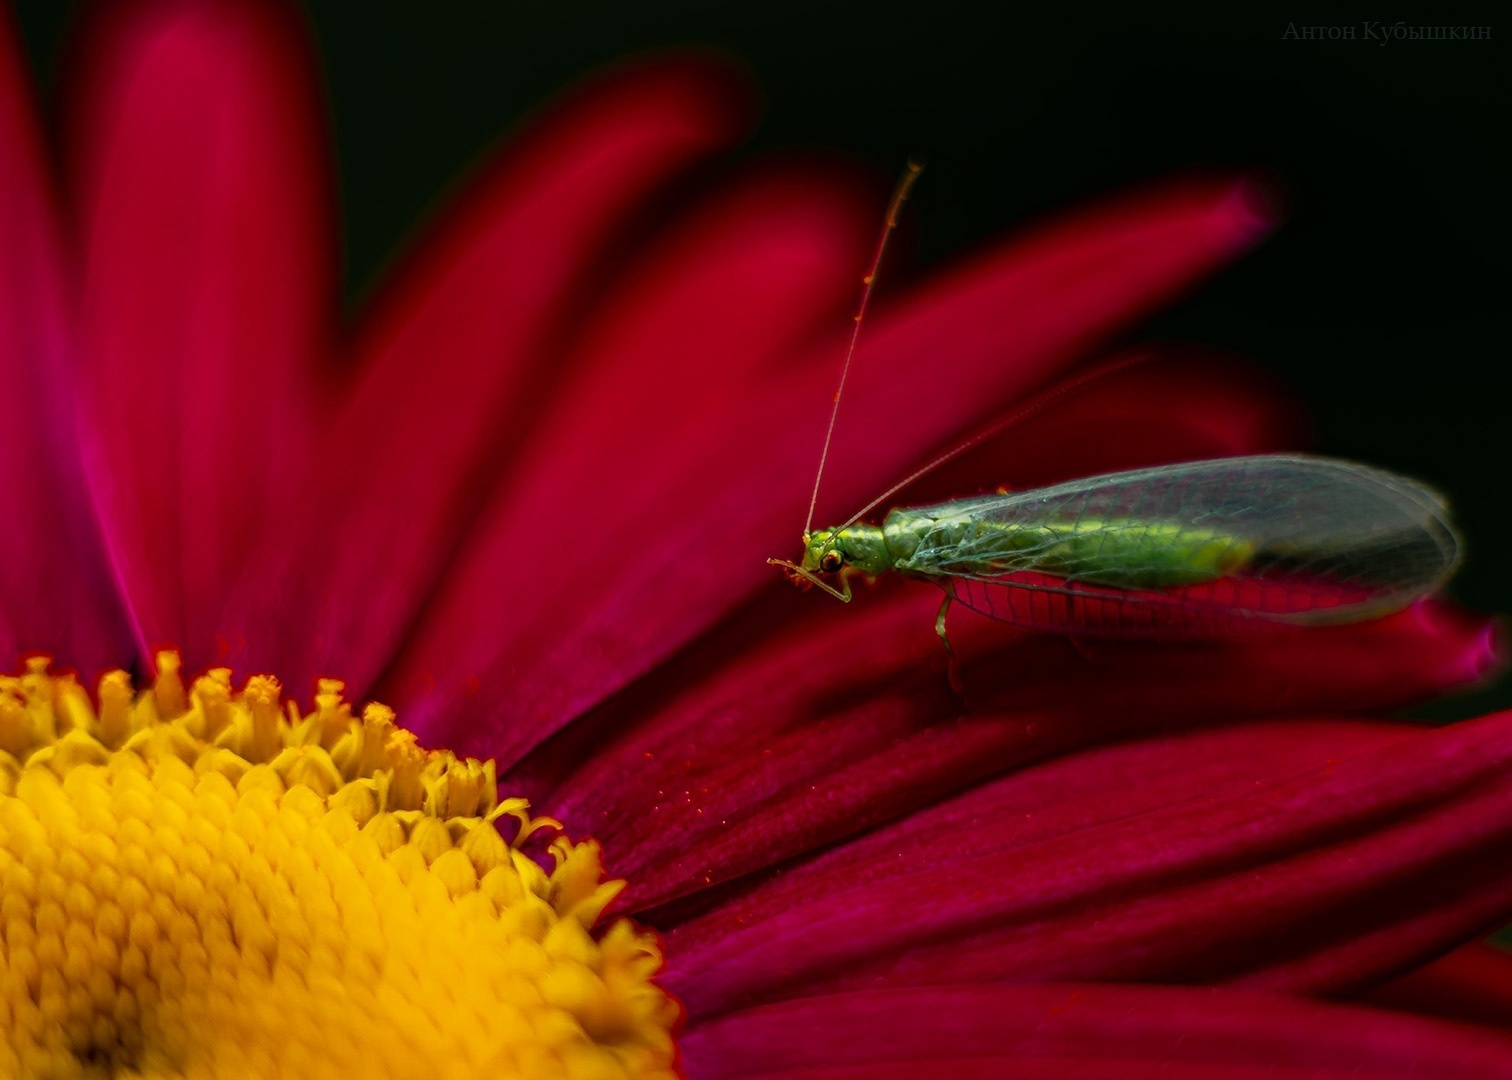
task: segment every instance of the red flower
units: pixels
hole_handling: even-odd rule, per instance
[[[306,60],[283,18],[253,5],[179,3],[111,12],[81,58],[58,184],[33,126],[13,47],[0,56],[0,354],[10,408],[0,431],[0,654],[41,649],[86,671],[147,660],[157,642],[181,643],[188,665],[278,671],[301,689],[328,672],[391,704],[425,741],[497,758],[506,788],[604,843],[610,867],[632,882],[620,906],[666,933],[669,987],[685,1002],[691,1076],[1122,1076],[1512,1075],[1512,1039],[1463,1026],[1305,999],[1362,992],[1476,937],[1512,912],[1512,800],[1503,781],[1512,715],[1432,730],[1365,718],[1479,679],[1494,662],[1488,624],[1433,602],[1372,623],[1205,646],[1073,643],[963,617],[956,628],[971,692],[965,705],[946,689],[927,588],[878,588],[847,610],[784,589],[763,558],[794,553],[858,264],[878,212],[845,178],[780,161],[693,188],[673,183],[741,133],[739,95],[721,72],[691,61],[637,66],[600,79],[535,120],[414,254],[350,336],[334,327],[329,182]],[[1040,226],[879,307],[845,411],[823,506],[844,513],[951,439],[1010,408],[1257,240],[1269,224],[1253,186],[1233,178],[1168,182]],[[1139,464],[1296,446],[1292,408],[1264,379],[1228,361],[1151,348],[1139,360],[996,439],[932,483],[1015,487]]]

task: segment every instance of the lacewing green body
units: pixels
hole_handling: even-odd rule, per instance
[[[850,524],[807,534],[801,564],[785,564],[794,575],[849,600],[849,578],[893,573],[931,581],[967,606],[1003,621],[1050,630],[1113,635],[1147,632],[1219,632],[1256,623],[1311,624],[1371,619],[1403,608],[1440,588],[1456,568],[1460,545],[1441,496],[1414,481],[1354,463],[1318,457],[1267,455],[1201,461],[1101,475],[1043,488],[891,510],[881,524]]]

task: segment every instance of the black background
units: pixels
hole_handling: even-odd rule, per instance
[[[531,106],[603,62],[648,48],[709,45],[742,60],[765,91],[764,121],[744,153],[821,146],[864,163],[885,189],[908,153],[925,155],[930,167],[912,205],[909,275],[1058,207],[1185,168],[1255,166],[1279,179],[1288,207],[1285,227],[1253,255],[1141,329],[1139,336],[1202,342],[1246,355],[1278,373],[1311,407],[1321,450],[1419,476],[1449,493],[1468,541],[1469,558],[1452,594],[1477,608],[1512,612],[1512,538],[1504,265],[1507,246],[1506,83],[1498,26],[1490,41],[1366,41],[1364,19],[1412,25],[1489,24],[1492,17],[1356,5],[1347,18],[1276,6],[1270,12],[1092,7],[1029,11],[1001,3],[719,3],[708,0],[542,3],[459,0],[439,4],[317,2],[305,7],[325,67],[345,215],[347,296],[360,297],[417,218]],[[20,30],[48,94],[57,85],[73,10],[34,0],[18,7]],[[1441,717],[1512,703],[1508,680],[1494,690],[1430,710]],[[1288,40],[1288,25],[1355,27],[1355,40]]]

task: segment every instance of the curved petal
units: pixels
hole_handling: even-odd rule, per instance
[[[1475,942],[1463,946],[1369,992],[1361,1000],[1373,1005],[1512,1029],[1512,955],[1503,948],[1486,942]]]
[[[625,268],[623,287],[574,352],[571,382],[537,426],[530,455],[479,525],[476,543],[460,557],[418,632],[402,653],[383,690],[405,711],[406,724],[430,736],[430,722],[448,708],[449,693],[502,657],[523,674],[541,635],[539,624],[555,615],[565,589],[614,565],[634,562],[658,498],[640,478],[656,478],[670,460],[705,455],[775,357],[801,346],[816,328],[840,318],[851,291],[851,270],[870,227],[868,209],[848,184],[825,180],[811,171],[786,169],[748,180],[689,212],[654,249]],[[663,516],[663,527],[696,530],[707,523],[713,541],[724,529],[685,511]]]
[[[893,496],[888,505],[921,505],[999,487],[1018,490],[1119,470],[1190,460],[1306,448],[1312,442],[1302,408],[1274,378],[1237,357],[1197,347],[1161,343],[1131,346],[1077,371],[1009,413],[987,430],[1006,423],[1007,427]]]
[[[512,763],[578,713],[634,679],[724,616],[771,577],[764,557],[789,548],[801,518],[841,343],[827,340],[757,388],[741,408],[710,414],[701,450],[647,462],[649,483],[635,518],[617,523],[633,541],[591,568],[555,579],[552,605],[518,631],[519,644],[465,682],[438,682],[431,709],[446,719],[426,728],[428,736]],[[827,497],[851,500],[901,472],[963,425],[978,422],[1082,354],[1086,348],[1252,243],[1263,227],[1248,184],[1176,184],[1068,217],[945,276],[880,323],[867,345],[867,375],[855,382],[828,477]],[[950,356],[949,370],[919,393],[921,363],[931,356]],[[822,403],[817,409],[794,409],[794,401]],[[708,527],[668,528],[688,520]],[[604,446],[603,461],[612,462],[615,448]]]
[[[92,516],[74,438],[72,390],[75,382],[69,325],[71,264],[63,251],[47,162],[35,124],[26,71],[12,37],[9,12],[0,12],[0,378],[7,414],[0,422],[0,502],[7,510],[0,528],[0,667],[7,671],[23,650],[42,650],[89,673],[130,662],[130,636]]]
[[[729,139],[740,125],[725,72],[690,62],[653,65],[603,79],[552,112],[496,164],[405,269],[357,338],[354,382],[323,434],[323,459],[301,491],[283,547],[256,569],[232,606],[258,665],[271,664],[301,688],[317,675],[340,673],[362,694],[396,645],[471,521],[501,464],[516,451],[562,367],[554,342],[583,296],[587,273],[611,251],[616,229],[680,168]]]
[[[1050,1056],[1026,1060],[1009,1051],[998,1056],[959,1057],[949,1047],[896,1061],[781,1069],[775,1072],[724,1072],[725,1061],[713,1070],[702,1070],[689,1077],[737,1075],[742,1080],[917,1080],[919,1076],[943,1075],[955,1080],[1081,1080],[1304,1080],[1381,1080],[1404,1073],[1383,1073],[1351,1066],[1336,1070],[1322,1069],[1307,1064],[1265,1065],[1203,1061],[1191,1062],[1117,1056],[1090,1058],[1082,1056]]]
[[[1429,889],[1397,887],[1385,892],[1387,899],[1374,901],[1369,918],[1341,920],[1314,926],[1291,936],[1267,963],[1255,965],[1228,982],[1238,987],[1258,990],[1333,996],[1356,995],[1403,970],[1414,968],[1448,949],[1504,925],[1512,911],[1512,870],[1495,858],[1487,858],[1472,846],[1470,856],[1442,860]],[[1439,822],[1413,832],[1402,828],[1392,844],[1431,843],[1443,833]],[[1495,799],[1483,799],[1457,809],[1453,819],[1471,830]],[[1322,889],[1337,889],[1349,883],[1324,880],[1331,875],[1318,874]]]
[[[911,1075],[888,1070],[907,1063],[915,1076],[1215,1077],[1221,1080],[1254,1080],[1262,1076],[1309,1078],[1399,1077],[1484,1078],[1512,1076],[1512,1038],[1499,1032],[1370,1009],[1222,990],[1146,986],[1119,987],[1074,984],[957,986],[812,997],[752,1010],[692,1028],[681,1042],[689,1080],[804,1076],[803,1069],[823,1068],[817,1075],[869,1078]]]
[[[1092,750],[1009,776],[784,871],[669,932],[670,984],[695,1013],[711,1014],[792,990],[967,981],[1080,979],[1207,982],[1244,978],[1272,989],[1336,991],[1389,976],[1481,932],[1512,904],[1512,871],[1497,871],[1498,853],[1512,836],[1512,793],[1502,781],[1502,762],[1512,750],[1512,712],[1435,730],[1361,724],[1271,723]],[[1425,925],[1421,914],[1455,902],[1476,877],[1489,899],[1471,918]],[[1346,942],[1313,971],[1313,952],[1341,940]]]
[[[315,403],[312,381],[334,307],[330,191],[310,64],[295,26],[273,5],[173,3],[112,9],[85,56],[70,139],[85,264],[81,325],[85,370],[81,433],[94,497],[144,645],[180,643],[194,667],[227,658],[208,648],[228,585],[238,579],[261,533],[287,528],[279,498],[306,462]]]
[[[1099,645],[1089,658],[1062,638],[1022,635],[985,623],[985,635],[970,635],[957,623],[957,648],[977,658],[966,663],[967,688],[984,682],[1002,689],[975,708],[965,709],[946,687],[943,655],[933,632],[934,595],[923,589],[866,611],[827,612],[783,631],[727,669],[717,669],[722,650],[744,651],[749,644],[726,634],[688,656],[691,666],[707,663],[716,673],[679,696],[650,692],[571,729],[508,778],[575,831],[592,833],[614,853],[614,870],[634,882],[621,902],[630,909],[648,908],[770,866],[901,816],[981,780],[1066,751],[1135,733],[1231,722],[1248,717],[1391,708],[1463,685],[1463,674],[1485,660],[1485,624],[1448,611],[1424,608],[1364,626],[1290,635],[1233,649],[1192,646]],[[817,644],[838,641],[866,646],[839,652]],[[991,649],[972,639],[989,636],[998,642]]]

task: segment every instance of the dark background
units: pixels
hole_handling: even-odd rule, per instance
[[[1470,551],[1452,594],[1477,608],[1512,612],[1512,511],[1509,507],[1504,255],[1507,248],[1506,82],[1503,45],[1493,41],[1365,41],[1362,18],[1422,25],[1494,24],[1492,17],[1355,6],[1348,19],[1277,7],[1274,13],[1147,9],[1145,5],[1035,12],[988,2],[894,4],[591,0],[553,4],[468,0],[431,4],[315,1],[305,6],[325,64],[347,231],[347,297],[360,296],[417,217],[526,110],[585,71],[637,50],[692,44],[716,47],[744,61],[765,91],[765,117],[746,153],[824,146],[864,163],[885,188],[910,152],[930,162],[911,209],[910,274],[1055,208],[1186,167],[1257,166],[1280,180],[1288,205],[1286,226],[1260,250],[1142,329],[1140,336],[1204,342],[1246,355],[1278,373],[1312,408],[1320,450],[1419,476],[1451,495]],[[31,0],[16,12],[43,86],[54,86],[73,9]],[[1437,717],[1512,704],[1512,683],[1431,709]],[[1288,24],[1354,26],[1355,41],[1285,40]]]

